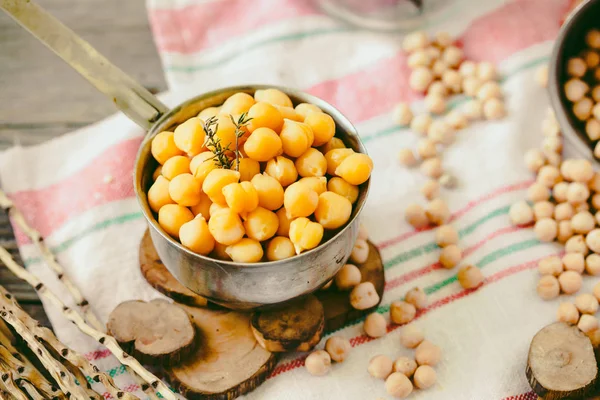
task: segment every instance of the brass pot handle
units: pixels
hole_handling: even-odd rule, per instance
[[[115,66],[89,44],[37,4],[29,0],[0,0],[0,7],[21,25],[77,71],[100,91],[110,98],[121,111],[141,127],[147,130],[164,114],[168,111],[167,107],[142,86],[120,69]]]

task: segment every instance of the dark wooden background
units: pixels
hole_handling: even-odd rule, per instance
[[[39,143],[97,121],[115,112],[113,105],[80,76],[0,10],[0,150],[17,144],[25,146]],[[166,86],[158,55],[153,42],[143,0],[35,0],[41,5],[90,43],[115,64],[153,92],[166,90]],[[4,266],[0,266],[0,284],[15,294],[26,310],[35,318],[49,325],[36,293],[27,284],[14,276]],[[0,244],[8,249],[20,261],[12,230],[7,217],[4,213],[0,213]]]

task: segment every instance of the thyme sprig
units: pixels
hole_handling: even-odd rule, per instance
[[[239,140],[246,132],[245,128],[252,119],[253,118],[249,118],[247,112],[241,114],[236,122],[233,116],[230,115],[231,122],[235,125],[236,129],[235,134],[236,138],[235,145],[235,161],[236,171],[239,171],[239,160],[240,156],[239,147]]]
[[[212,116],[205,121],[203,127],[206,135],[205,144],[206,147],[212,148],[213,155],[212,159],[216,165],[222,168],[231,169],[231,161],[227,155],[230,150],[228,145],[223,147],[220,142],[220,138],[216,134],[218,127],[218,121],[216,117]]]

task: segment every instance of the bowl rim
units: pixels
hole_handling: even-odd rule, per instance
[[[353,207],[353,216],[339,231],[325,242],[310,250],[286,259],[253,263],[244,263],[218,259],[196,253],[188,249],[178,241],[174,239],[160,227],[149,206],[143,186],[143,175],[145,164],[144,155],[148,154],[152,157],[150,153],[150,141],[161,131],[161,127],[180,111],[196,103],[227,93],[246,92],[272,88],[280,90],[287,95],[317,106],[335,119],[337,128],[341,124],[341,129],[356,142],[359,153],[368,154],[365,146],[352,122],[334,106],[320,98],[300,90],[278,85],[256,84],[241,85],[225,87],[209,91],[189,99],[170,109],[157,120],[145,135],[136,155],[133,178],[134,189],[138,203],[142,210],[143,215],[150,229],[155,229],[168,243],[189,256],[196,259],[200,262],[218,263],[219,265],[240,268],[264,268],[276,267],[285,262],[295,260],[300,263],[309,258],[325,246],[332,243],[354,224],[361,214],[367,199],[370,187],[371,177],[363,184],[361,197],[359,194],[359,201]]]

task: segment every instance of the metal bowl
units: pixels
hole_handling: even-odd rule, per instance
[[[134,189],[149,227],[152,240],[162,261],[171,273],[188,288],[213,302],[232,309],[248,309],[277,304],[313,292],[332,278],[349,257],[358,233],[359,215],[365,203],[369,186],[369,181],[360,186],[360,193],[349,222],[316,248],[286,260],[255,263],[242,263],[223,261],[191,252],[167,234],[159,225],[147,202],[147,192],[152,182],[152,173],[158,165],[150,153],[152,137],[163,131],[170,130],[207,107],[221,105],[229,96],[237,92],[253,93],[257,90],[276,86],[253,85],[227,88],[201,95],[186,102],[171,110],[160,118],[151,129],[140,147],[135,165],[134,178]],[[351,122],[332,106],[319,98],[293,89],[276,87],[288,95],[295,104],[303,102],[314,104],[333,117],[336,123],[336,135],[357,152],[367,152]]]
[[[600,28],[600,0],[586,0],[572,11],[562,26],[557,37],[550,60],[548,86],[551,103],[558,121],[561,127],[564,137],[569,144],[569,150],[579,156],[594,160],[593,152],[594,144],[587,136],[585,132],[585,124],[575,118],[572,112],[572,103],[565,97],[563,88],[565,83],[569,78],[566,72],[566,64],[570,58],[578,55],[585,47],[585,35],[590,28]]]

